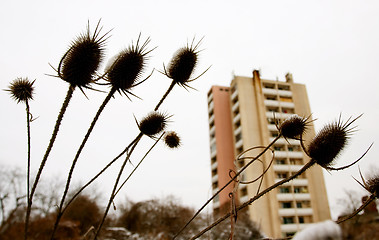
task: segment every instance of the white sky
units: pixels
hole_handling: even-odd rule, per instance
[[[207,106],[206,95],[211,85],[229,85],[233,75],[251,76],[252,69],[261,69],[261,78],[284,80],[285,73],[292,72],[295,82],[306,84],[317,130],[340,115],[346,118],[364,113],[357,123],[359,131],[354,135],[348,149],[341,156],[338,165],[343,165],[357,159],[373,141],[375,145],[359,164],[364,174],[379,168],[376,157],[378,153],[379,119],[378,69],[379,57],[379,3],[375,1],[342,1],[232,1],[96,1],[0,1],[0,26],[3,34],[0,40],[0,89],[8,88],[9,82],[18,77],[37,78],[35,99],[31,104],[31,110],[34,116],[39,117],[32,125],[32,160],[34,172],[38,168],[68,87],[67,83],[44,74],[54,74],[48,63],[56,66],[72,40],[85,29],[88,19],[93,30],[100,17],[105,32],[113,28],[107,47],[106,60],[136,40],[140,31],[143,38],[151,37],[151,48],[158,46],[151,54],[147,72],[153,68],[162,69],[162,64],[168,62],[175,51],[194,37],[199,38],[204,37],[197,75],[211,65],[211,69],[201,78],[191,84],[197,91],[176,87],[160,109],[174,115],[169,129],[176,130],[182,137],[183,145],[179,150],[171,151],[160,142],[127,185],[119,199],[127,197],[133,200],[142,200],[172,194],[180,198],[184,204],[198,208],[208,197],[211,189],[209,156]],[[122,150],[138,134],[133,115],[140,119],[152,109],[171,82],[156,71],[151,78],[133,91],[144,101],[132,97],[132,102],[119,95],[112,99],[103,113],[82,154],[74,174],[75,181],[86,181]],[[86,91],[89,101],[80,92],[76,91],[64,118],[59,135],[44,172],[46,176],[64,179],[80,142],[101,102],[105,97],[104,93]],[[24,106],[11,100],[7,92],[0,91],[0,106],[3,113],[0,119],[0,163],[26,167],[26,130]],[[345,171],[325,174],[330,203],[334,217],[338,212],[336,199],[343,197],[345,189],[361,189],[351,176],[359,177],[357,166]],[[116,166],[96,183],[96,188],[107,198],[117,170]],[[133,159],[134,164],[153,141],[145,138]]]

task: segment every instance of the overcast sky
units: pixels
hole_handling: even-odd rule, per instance
[[[0,25],[2,33],[0,40],[0,89],[8,88],[9,82],[18,77],[27,77],[34,81],[36,89],[35,100],[30,103],[32,115],[39,118],[32,123],[32,166],[35,173],[43,155],[68,86],[66,82],[45,74],[55,74],[49,63],[56,67],[73,39],[85,30],[88,19],[92,30],[100,18],[104,33],[112,29],[111,36],[107,42],[107,60],[135,41],[141,32],[143,39],[151,38],[150,48],[159,47],[151,53],[146,75],[154,68],[162,70],[163,63],[167,64],[175,51],[194,38],[199,39],[203,37],[199,62],[195,75],[212,66],[206,74],[191,84],[197,91],[176,87],[160,109],[173,115],[168,129],[177,131],[182,137],[182,148],[171,151],[161,143],[155,148],[125,188],[118,200],[122,200],[126,197],[136,201],[165,196],[171,194],[179,197],[184,204],[198,208],[211,193],[207,105],[206,94],[212,85],[229,85],[233,75],[251,76],[252,70],[260,69],[262,78],[284,80],[285,73],[292,72],[295,82],[306,84],[316,128],[320,129],[324,124],[337,119],[340,113],[344,119],[364,114],[357,122],[358,130],[352,137],[349,147],[340,157],[337,165],[344,165],[357,159],[373,141],[375,145],[358,165],[366,176],[374,168],[378,171],[379,117],[378,71],[379,55],[379,2],[373,1],[148,1],[0,1]],[[80,158],[73,177],[76,182],[87,180],[120,152],[138,133],[133,114],[138,120],[151,111],[170,84],[170,80],[156,71],[150,79],[135,89],[134,93],[144,100],[131,97],[132,102],[117,93],[105,109]],[[80,91],[76,91],[64,118],[60,131],[44,172],[46,179],[53,178],[65,179],[70,164],[90,122],[106,94],[87,90],[88,101]],[[0,92],[0,105],[2,112],[0,120],[0,165],[26,167],[26,137],[25,108],[23,104],[16,104],[4,90]],[[342,172],[325,173],[328,194],[334,217],[338,212],[336,199],[344,197],[344,190],[362,190],[351,176],[359,177],[358,166]],[[107,198],[119,167],[115,166],[96,183],[96,188]],[[154,141],[145,138],[131,161],[136,163]],[[129,172],[133,166],[128,165]]]

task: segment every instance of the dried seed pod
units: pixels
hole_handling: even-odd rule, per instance
[[[147,59],[147,54],[153,50],[147,51],[146,48],[147,45],[150,41],[149,37],[141,47],[139,45],[140,36],[137,41],[136,45],[132,45],[118,54],[113,62],[109,67],[107,71],[107,79],[110,83],[116,90],[124,92],[128,92],[131,88],[141,83],[142,81],[138,82],[138,80],[142,74],[145,68]]]
[[[167,124],[167,121],[169,117],[165,114],[158,112],[153,112],[149,114],[138,123],[138,126],[141,132],[146,135],[150,137],[152,137],[160,132],[164,130]]]
[[[195,46],[193,40],[191,44],[179,49],[174,55],[165,71],[165,73],[169,78],[173,79],[174,82],[183,86],[187,86],[187,83],[196,79],[189,80],[197,64],[199,51],[197,50],[201,42],[201,39]]]
[[[32,100],[33,98],[34,89],[33,85],[35,81],[35,80],[31,83],[28,78],[16,78],[10,85],[8,90],[7,91],[11,92],[11,97],[19,103],[20,102],[25,102],[28,100]]]
[[[175,131],[171,131],[165,134],[164,141],[167,146],[171,148],[178,148],[180,146],[181,142],[180,143],[180,138]]]
[[[280,131],[282,136],[286,138],[297,139],[304,133],[307,127],[307,122],[308,118],[304,118],[294,114],[282,122],[282,123],[279,128],[279,132]]]
[[[308,153],[311,158],[317,162],[320,166],[324,167],[328,167],[332,165],[334,161],[347,144],[350,135],[354,127],[350,128],[349,129],[350,125],[360,116],[349,122],[350,119],[344,123],[340,119],[336,122],[325,125],[311,142],[308,147]]]
[[[379,176],[374,176],[376,177],[373,177],[367,180],[365,186],[366,184],[365,188],[372,194],[375,194],[377,198],[379,195]]]
[[[107,33],[99,37],[100,28],[99,30],[99,22],[93,34],[91,35],[88,24],[86,33],[79,35],[76,40],[74,40],[69,49],[62,58],[58,70],[58,75],[65,81],[69,83],[74,86],[83,87],[88,87],[95,80],[96,72],[102,61],[104,57],[104,47]]]

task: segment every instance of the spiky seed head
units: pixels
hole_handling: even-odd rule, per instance
[[[21,102],[25,102],[33,99],[34,88],[33,85],[35,81],[31,82],[28,78],[16,78],[10,85],[8,90],[7,91],[11,92],[11,96],[17,103]]]
[[[180,143],[180,138],[175,131],[171,131],[165,134],[164,141],[167,146],[171,148],[178,148],[180,146],[181,142]]]
[[[138,125],[141,132],[146,135],[150,137],[152,137],[157,134],[164,130],[167,124],[167,122],[169,117],[165,114],[158,112],[151,112],[145,117],[140,121]]]
[[[146,50],[147,45],[150,41],[149,37],[140,47],[139,44],[139,38],[136,45],[132,45],[118,54],[113,62],[108,69],[107,79],[114,88],[119,91],[127,91],[138,84],[138,80],[142,74],[145,69],[146,63],[148,57],[147,54],[153,50]]]
[[[317,162],[320,166],[325,167],[333,166],[333,162],[338,156],[347,144],[351,134],[353,128],[348,127],[358,118],[344,123],[339,119],[338,121],[325,125],[318,133],[315,137],[310,143],[308,147],[308,153],[311,158]]]
[[[83,87],[87,87],[93,82],[96,75],[96,72],[100,65],[104,57],[104,51],[105,39],[104,38],[106,34],[100,37],[99,38],[98,25],[96,28],[95,32],[91,35],[88,25],[86,33],[80,35],[74,40],[69,49],[62,58],[59,71],[59,76],[64,80],[74,86]]]
[[[196,49],[197,46],[193,47],[191,46],[187,46],[185,47],[180,49],[175,53],[168,66],[167,73],[167,75],[177,83],[183,85],[187,82],[188,82],[196,66],[198,59],[198,52]]]
[[[366,181],[366,188],[371,194],[375,194],[377,198],[379,195],[379,176],[376,176],[371,178]]]
[[[284,138],[296,139],[300,137],[305,131],[307,127],[307,118],[304,118],[294,114],[282,122],[282,123],[279,128],[279,130]]]

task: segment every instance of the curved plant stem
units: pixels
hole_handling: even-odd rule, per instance
[[[294,179],[303,173],[317,162],[314,160],[310,160],[309,162],[302,167],[299,171],[292,175],[272,185],[250,199],[236,208],[237,212],[246,207],[267,193],[281,185]],[[226,219],[232,215],[229,211],[228,213],[221,217],[213,223],[199,233],[190,239],[192,240],[196,239]]]
[[[345,217],[341,218],[336,221],[337,224],[339,224],[352,218],[355,216],[371,203],[371,202],[375,200],[376,196],[375,194],[372,194],[359,208],[349,215]]]
[[[163,136],[165,133],[165,132],[160,135],[160,136],[150,148],[145,154],[138,164],[136,166],[125,180],[120,186],[116,192],[115,191],[114,198],[122,188],[134,173],[141,164],[143,161],[151,151],[156,145]]]
[[[50,139],[49,144],[44,155],[43,160],[42,160],[38,171],[33,185],[31,189],[30,194],[28,199],[26,215],[25,224],[25,233],[24,239],[26,240],[27,238],[28,226],[30,216],[33,197],[44,167],[51,151],[58,133],[61,122],[63,118],[65,112],[72,97],[75,87],[74,85],[70,85],[63,103],[58,116],[56,122],[52,135]]]
[[[139,138],[132,146],[130,151],[128,151],[127,155],[120,169],[117,177],[109,200],[104,214],[102,219],[96,231],[94,239],[96,240],[99,233],[105,221],[105,219],[109,211],[111,205],[114,199],[116,190],[121,177],[125,167],[131,155],[138,143],[141,138]]]
[[[111,89],[101,105],[98,110],[90,125],[89,129],[88,129],[86,134],[82,141],[81,145],[77,151],[74,159],[71,166],[66,183],[66,185],[61,200],[53,230],[52,234],[51,239],[53,239],[60,220],[62,216],[62,210],[64,203],[66,197],[69,189],[70,184],[74,169],[81,153],[85,145],[88,140],[91,133],[96,123],[105,107],[116,91],[116,88],[111,88]]]
[[[173,238],[174,239],[190,224],[205,207],[222,191],[231,183],[234,182],[237,177],[249,166],[257,159],[261,157],[281,136],[281,134],[280,134],[264,149],[263,149],[261,153],[260,153],[249,162],[236,173],[232,178],[209,199],[206,202],[194,215],[182,228]],[[229,214],[228,218],[230,216]]]
[[[142,137],[142,133],[140,133],[123,151],[110,162],[96,175],[89,181],[79,189],[67,203],[65,207],[62,210],[62,215],[66,210],[67,208],[79,194],[93,182],[103,173],[116,161],[124,154],[125,154],[132,145]]]

